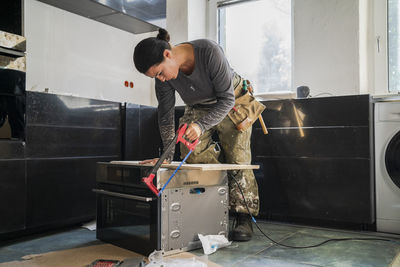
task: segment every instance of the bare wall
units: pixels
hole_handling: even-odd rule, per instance
[[[79,96],[83,97],[122,102],[128,102],[155,106],[157,102],[155,98],[153,79],[148,78],[136,71],[133,63],[132,56],[135,45],[142,39],[149,36],[154,36],[154,33],[136,35],[112,27],[34,0],[25,0],[25,35],[27,39],[27,90],[44,92],[46,89],[51,93]],[[134,88],[124,86],[125,80],[134,82]]]
[[[359,94],[360,90],[359,45],[359,11],[358,0],[296,0],[294,3],[293,26],[294,42],[294,67],[293,71],[294,77],[293,84],[295,88],[301,85],[306,85],[310,87],[311,95],[342,95]]]

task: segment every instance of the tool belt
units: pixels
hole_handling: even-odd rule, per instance
[[[263,112],[266,107],[261,103],[254,98],[253,93],[253,89],[249,81],[242,78],[239,75],[235,74],[233,80],[235,100],[235,104],[233,108],[229,111],[228,115],[231,120],[236,126],[239,131],[245,131],[258,119],[259,115]]]

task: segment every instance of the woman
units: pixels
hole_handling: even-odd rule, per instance
[[[162,140],[165,147],[170,143],[175,134],[174,116],[175,98],[175,91],[177,91],[186,105],[184,114],[179,124],[188,123],[188,127],[185,133],[186,138],[191,141],[200,138],[200,142],[187,160],[188,163],[220,163],[220,158],[225,158],[224,163],[239,164],[251,164],[250,142],[251,132],[251,127],[242,132],[237,130],[227,114],[235,105],[234,87],[241,86],[244,80],[231,69],[222,50],[215,42],[205,39],[196,40],[173,46],[169,45],[169,34],[164,29],[160,29],[157,38],[152,37],[143,40],[135,47],[134,56],[134,62],[138,71],[152,78],[156,78],[156,94],[158,101],[159,127]],[[230,198],[230,210],[237,214],[237,223],[231,234],[231,238],[236,241],[249,241],[252,236],[252,224],[243,198],[237,185],[233,180],[229,178]],[[259,210],[258,186],[252,170],[231,171],[231,173],[241,186],[251,213],[256,216]],[[224,153],[220,155],[218,147],[211,137],[215,131],[217,133]],[[181,145],[181,155],[186,155],[188,151],[186,147]],[[141,163],[154,163],[159,159],[145,160]],[[169,156],[169,160],[173,160],[173,150]]]

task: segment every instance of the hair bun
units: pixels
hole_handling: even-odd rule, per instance
[[[164,29],[163,28],[159,28],[159,32],[157,36],[157,39],[163,40],[167,42],[171,41],[170,40],[170,36],[168,32]]]

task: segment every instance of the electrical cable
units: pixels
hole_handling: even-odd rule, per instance
[[[289,248],[297,249],[301,249],[312,248],[320,246],[329,242],[348,241],[356,241],[354,240],[361,241],[370,240],[381,241],[385,241],[397,243],[396,241],[388,239],[378,238],[344,238],[328,239],[324,241],[314,245],[306,246],[292,246],[283,244],[276,241],[271,238],[261,230],[255,219],[251,213],[249,208],[245,197],[241,187],[239,183],[237,181],[233,176],[234,175],[230,175],[230,176],[235,182],[237,184],[241,194],[243,198],[243,200],[246,206],[248,213],[252,219],[252,220],[260,232],[268,239],[275,244],[281,246]]]

